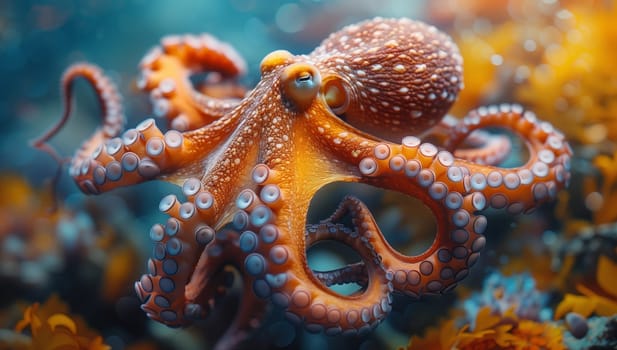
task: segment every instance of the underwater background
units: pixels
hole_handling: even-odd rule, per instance
[[[221,308],[204,321],[183,329],[170,329],[146,318],[132,286],[144,271],[153,246],[147,234],[151,225],[165,219],[157,209],[160,199],[169,193],[181,194],[176,186],[154,181],[96,196],[83,195],[64,169],[56,184],[52,182],[59,166],[49,155],[34,149],[28,143],[60,119],[63,107],[58,83],[64,69],[74,62],[89,61],[101,66],[119,87],[130,127],[152,114],[149,98],[136,87],[137,63],[164,35],[207,32],[235,47],[248,63],[248,74],[241,82],[250,88],[258,82],[260,60],[273,50],[285,49],[295,54],[310,53],[326,36],[348,24],[376,16],[413,18],[430,23],[452,36],[463,56],[465,86],[450,113],[459,118],[478,106],[506,102],[518,102],[564,133],[573,150],[571,187],[559,193],[557,202],[545,204],[532,214],[517,216],[488,211],[487,245],[467,279],[451,294],[414,299],[401,295],[394,296],[392,312],[378,328],[364,337],[334,337],[310,333],[286,321],[280,310],[273,308],[261,329],[242,347],[248,349],[617,349],[617,160],[617,7],[614,1],[538,0],[456,0],[410,1],[401,0],[277,1],[238,0],[220,1],[120,1],[86,0],[32,1],[0,0],[0,120],[2,133],[0,149],[0,349],[60,349],[70,343],[86,349],[207,349],[221,336],[237,306],[238,293],[228,295]],[[364,186],[336,186],[322,192],[312,201],[320,203],[308,215],[313,222],[328,215],[346,193],[352,193],[368,203],[390,243],[405,254],[421,253],[433,240],[435,224],[419,201]],[[76,83],[73,117],[52,143],[62,155],[69,157],[100,123],[99,105],[89,86]],[[309,251],[310,266],[319,270],[342,265],[347,257],[328,247]],[[525,162],[526,151],[519,141],[508,161],[513,164]]]

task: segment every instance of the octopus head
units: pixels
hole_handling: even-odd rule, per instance
[[[306,110],[315,100],[320,91],[321,85],[321,75],[317,68],[312,64],[301,59],[301,56],[295,56],[285,50],[277,50],[267,55],[261,62],[261,71],[262,77],[276,79],[272,86],[279,86],[281,89],[274,89],[281,92],[283,102],[288,109],[300,112]]]
[[[441,120],[455,100],[462,86],[462,59],[457,47],[449,37],[432,26],[406,19],[386,19],[378,18],[349,26],[333,34],[308,56],[321,73],[318,84],[327,104],[334,113],[356,128],[380,137],[398,142],[401,136],[421,133]]]

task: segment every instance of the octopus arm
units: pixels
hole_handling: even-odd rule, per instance
[[[467,160],[478,164],[497,165],[506,160],[511,153],[512,148],[512,144],[508,136],[504,135],[497,135],[486,132],[482,130],[476,130],[475,132],[471,133],[465,141],[465,144],[455,149],[448,149],[453,153],[455,157]]]
[[[425,294],[445,293],[451,291],[468,273],[469,269],[477,260],[479,253],[485,243],[483,233],[486,227],[486,220],[483,216],[471,214],[463,208],[451,209],[441,206],[439,202],[424,196],[418,196],[435,215],[438,226],[435,239],[430,247],[420,255],[414,256],[405,256],[391,247],[380,230],[368,208],[356,198],[348,197],[343,200],[337,211],[327,222],[335,222],[341,219],[346,214],[351,215],[352,221],[355,227],[370,227],[372,234],[376,237],[372,247],[379,252],[381,262],[391,279],[394,291],[406,294],[417,298]]]
[[[157,224],[150,229],[150,237],[154,242],[153,256],[148,262],[148,271],[135,284],[135,290],[143,303],[142,308],[150,318],[172,327],[186,326],[197,320],[206,318],[217,304],[218,300],[231,287],[233,275],[227,271],[227,265],[241,269],[243,262],[243,254],[239,247],[238,234],[230,229],[217,232],[211,227],[205,224],[214,213],[212,207],[213,199],[209,193],[201,191],[198,184],[193,184],[189,181],[183,189],[189,200],[182,202],[171,194],[161,201],[159,209],[170,216],[165,225]],[[266,303],[256,297],[250,288],[245,288],[242,294],[238,311],[224,335],[218,340],[215,349],[233,348],[259,326],[267,307]],[[251,284],[245,275],[244,284]]]
[[[554,198],[558,189],[566,186],[571,152],[563,137],[548,124],[537,121],[532,113],[523,111],[520,106],[503,105],[499,107],[491,107],[473,112],[453,128],[455,137],[443,147],[452,150],[472,133],[483,127],[502,127],[510,129],[519,134],[529,144],[531,157],[528,163],[518,168],[509,169],[473,163],[469,160],[457,158],[450,152],[412,136],[404,137],[401,144],[397,144],[365,138],[343,122],[332,119],[328,121],[312,118],[315,123],[313,129],[328,129],[327,135],[321,138],[324,149],[330,149],[348,164],[355,166],[360,176],[357,180],[379,187],[396,190],[418,198],[432,211],[438,222],[436,237],[431,247],[419,256],[405,256],[395,251],[386,241],[374,222],[368,210],[359,201],[350,199],[343,202],[342,209],[358,219],[354,227],[372,227],[377,238],[372,244],[380,254],[385,268],[393,277],[393,290],[417,296],[427,293],[441,293],[449,291],[468,273],[469,269],[476,261],[485,243],[486,217],[476,214],[488,207],[505,208],[512,214],[531,210],[544,201]],[[344,135],[344,142],[336,139]]]
[[[238,105],[246,90],[232,80],[246,71],[246,64],[239,54],[229,45],[207,34],[200,35],[167,36],[143,58],[140,64],[141,76],[137,83],[141,89],[150,93],[154,114],[166,119],[171,128],[181,131],[194,130],[215,121]],[[190,79],[195,73],[209,73],[202,91],[194,87]]]
[[[467,137],[482,128],[491,127],[505,128],[520,136],[529,149],[529,158],[525,164],[514,168],[503,168],[473,163],[467,160],[456,160],[453,166],[459,169],[464,174],[461,179],[466,193],[480,192],[487,198],[487,205],[498,209],[505,208],[512,214],[530,211],[543,202],[555,199],[558,191],[567,186],[569,179],[570,160],[572,152],[562,134],[546,122],[539,121],[533,112],[524,110],[520,105],[504,105],[484,107],[471,112],[455,126],[450,143],[447,147],[454,147]]]
[[[109,78],[104,75],[102,71],[98,66],[88,63],[76,63],[67,68],[62,76],[60,88],[63,96],[64,111],[61,119],[42,135],[30,143],[35,147],[48,153],[61,164],[63,159],[48,142],[62,129],[70,117],[72,109],[72,102],[73,86],[75,81],[80,78],[85,79],[95,91],[97,97],[101,108],[102,120],[102,124],[87,141],[82,144],[80,149],[76,153],[74,160],[83,160],[103,141],[118,135],[124,129],[125,119],[121,101],[121,97],[116,87]]]
[[[184,133],[171,129],[164,133],[159,129],[153,119],[147,119],[134,128],[126,131],[121,136],[92,138],[85,142],[89,145],[96,144],[93,151],[89,153],[82,149],[73,159],[69,168],[69,172],[83,192],[93,194],[108,191],[118,187],[131,185],[157,178],[175,183],[180,178],[185,178],[203,171],[203,165],[199,162],[203,159],[203,154],[207,154],[213,150],[219,140],[224,137],[219,128],[211,128],[205,127],[196,131]]]
[[[502,163],[510,154],[512,148],[512,144],[508,136],[499,134],[493,134],[480,129],[468,134],[464,140],[461,140],[459,135],[460,129],[456,127],[460,120],[450,115],[446,115],[440,122],[425,132],[418,136],[423,142],[430,142],[454,154],[455,157],[463,159],[480,164],[495,165]],[[443,148],[446,143],[448,148]],[[455,138],[457,142],[452,142]]]
[[[50,139],[58,133],[70,117],[73,85],[78,78],[84,78],[94,89],[101,107],[102,117],[102,124],[81,146],[69,162],[69,173],[84,193],[95,194],[157,178],[175,181],[177,177],[171,176],[181,171],[186,179],[186,169],[192,169],[197,173],[201,173],[200,160],[233,131],[239,114],[229,113],[206,126],[199,129],[183,133],[177,130],[171,129],[164,133],[157,126],[154,120],[150,118],[143,121],[134,128],[124,131],[125,120],[120,96],[115,86],[99,67],[86,63],[78,63],[68,68],[64,74],[61,84],[64,100],[65,111],[59,122],[37,139],[32,141],[33,146],[48,153],[61,163],[63,160],[49,143]]]
[[[380,262],[379,255],[374,247],[377,239],[372,227],[358,226],[356,231],[334,223],[326,223],[308,226],[306,236],[309,243],[314,244],[322,240],[337,240],[357,251],[364,266],[350,266],[349,271],[317,273],[313,273],[306,261],[304,244],[300,248],[285,224],[273,213],[263,216],[265,205],[261,203],[246,209],[247,221],[237,227],[242,231],[240,238],[240,246],[247,254],[244,263],[246,273],[253,277],[252,291],[261,298],[268,298],[286,310],[286,315],[292,322],[303,323],[310,332],[324,331],[328,334],[364,334],[377,325],[390,310],[391,277]],[[352,295],[344,296],[330,290],[322,280],[335,283],[344,281],[348,277],[366,287]],[[357,269],[365,271],[367,278],[362,280]],[[267,221],[261,221],[263,217],[268,217]]]

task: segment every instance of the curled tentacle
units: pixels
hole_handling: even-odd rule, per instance
[[[95,91],[101,110],[102,125],[82,144],[71,161],[70,172],[75,174],[75,165],[85,160],[99,144],[119,135],[123,130],[125,122],[121,97],[115,85],[102,71],[98,66],[87,63],[76,63],[66,69],[61,80],[61,87],[64,109],[61,119],[51,128],[37,139],[30,141],[33,146],[49,154],[60,163],[64,162],[61,157],[48,143],[50,139],[58,133],[69,119],[72,109],[73,84],[79,78],[84,78]]]
[[[135,283],[135,288],[143,303],[142,309],[147,312],[149,317],[170,326],[179,326],[187,324],[195,319],[202,318],[206,310],[203,305],[208,305],[208,300],[214,297],[213,293],[217,287],[208,286],[201,290],[206,291],[200,297],[189,295],[186,287],[195,271],[199,260],[205,257],[199,257],[212,249],[208,249],[215,236],[215,231],[202,221],[202,217],[193,203],[187,201],[182,203],[173,195],[169,195],[162,200],[159,206],[160,210],[170,215],[165,225],[157,224],[150,229],[150,237],[154,242],[153,256],[148,262],[148,273]],[[210,267],[211,275],[223,268],[219,263]]]
[[[424,252],[417,256],[406,256],[396,251],[390,246],[381,232],[368,208],[359,199],[348,197],[342,201],[337,210],[327,221],[334,223],[347,214],[351,215],[354,227],[365,227],[374,234],[374,249],[378,252],[383,265],[387,272],[393,276],[392,282],[394,290],[416,297],[429,293],[443,293],[452,290],[468,273],[470,268],[477,260],[480,250],[484,247],[485,239],[482,234],[486,227],[486,219],[482,216],[475,216],[467,208],[449,209],[441,208],[436,201],[425,202],[437,217],[438,227],[436,237],[432,245]]]
[[[230,46],[207,34],[196,36],[192,35],[180,36],[168,36],[162,39],[161,45],[154,48],[143,58],[140,64],[142,75],[138,82],[138,86],[144,90],[150,92],[154,112],[157,116],[167,119],[171,128],[182,131],[196,129],[217,119],[238,105],[240,99],[244,94],[244,89],[233,83],[229,83],[229,79],[243,74],[246,70],[246,64],[239,54]],[[210,76],[203,93],[195,89],[190,80],[190,76],[199,72],[211,72],[216,74]],[[222,95],[222,98],[210,95]]]
[[[368,281],[366,269],[364,263],[358,262],[359,263],[350,264],[338,269],[327,271],[319,271],[313,270],[313,274],[325,285],[329,287],[334,285],[341,284],[355,283],[366,289]]]
[[[505,135],[496,135],[485,132],[478,130],[470,134],[465,141],[464,147],[460,147],[448,150],[453,153],[455,157],[467,160],[478,164],[493,165],[497,165],[501,163],[511,154],[512,144],[509,138]]]
[[[451,106],[462,86],[462,59],[456,46],[449,37],[432,26],[406,19],[375,19],[346,27],[330,36],[317,48],[310,55],[322,72],[322,91],[327,103],[335,113],[357,128],[377,136],[391,140],[398,139],[404,135],[417,134],[438,123]]]
[[[508,212],[515,214],[533,209],[540,203],[555,196],[558,189],[566,185],[568,179],[567,170],[571,151],[560,135],[546,123],[537,123],[532,114],[523,112],[520,107],[505,105],[500,107],[482,109],[462,121],[460,125],[460,136],[452,142],[461,141],[471,132],[481,127],[505,125],[521,135],[529,143],[531,158],[527,164],[519,168],[507,169],[489,166],[483,166],[455,158],[450,152],[440,150],[432,144],[421,142],[417,137],[405,137],[401,146],[384,143],[373,145],[371,153],[360,159],[358,168],[363,177],[361,181],[381,187],[394,189],[414,196],[424,202],[436,217],[439,225],[436,239],[428,250],[416,257],[406,257],[396,252],[383,240],[377,241],[376,246],[381,253],[385,267],[394,274],[394,288],[416,296],[425,292],[442,292],[448,290],[466,274],[477,258],[485,240],[482,234],[486,228],[486,218],[475,213],[488,207],[507,208]],[[376,227],[369,212],[361,203],[352,201],[347,205],[355,208],[364,225]]]
[[[368,277],[365,264],[362,261],[350,264],[334,270],[324,271],[313,270],[313,274],[320,282],[329,287],[334,285],[341,284],[356,283],[365,289],[368,284]],[[322,240],[332,240],[334,236],[326,234],[315,234],[324,232],[326,230],[332,233],[339,233],[345,235],[353,235],[357,236],[357,232],[341,224],[334,224],[324,221],[325,225],[319,224],[311,224],[307,225],[305,235],[307,250]]]
[[[313,242],[324,240],[335,240],[347,245],[356,251],[362,260],[361,264],[351,265],[352,269],[347,277],[349,281],[360,284],[362,288],[350,296],[344,296],[332,291],[314,278],[306,263],[290,266],[293,272],[289,277],[290,281],[286,284],[281,292],[289,295],[288,314],[289,318],[293,320],[303,319],[308,330],[313,331],[324,330],[328,334],[336,334],[342,332],[346,334],[363,333],[371,329],[384,319],[391,309],[392,275],[385,270],[375,245],[376,233],[369,228],[358,227],[353,231],[334,224],[324,223],[308,227],[307,236],[313,236],[309,240]]]
[[[307,234],[316,236],[312,241],[327,239],[339,240],[356,250],[364,263],[368,276],[368,282],[365,289],[352,296],[343,296],[330,290],[316,278],[306,262],[305,253],[294,249],[294,232],[288,231],[289,223],[277,220],[280,214],[285,193],[274,180],[276,175],[274,170],[269,169],[269,173],[265,173],[261,176],[254,171],[254,179],[259,185],[256,190],[246,189],[239,194],[236,203],[237,210],[233,219],[233,226],[240,232],[239,247],[246,255],[244,262],[244,271],[253,278],[252,289],[256,296],[270,299],[276,304],[286,309],[289,318],[298,322],[303,321],[309,331],[325,330],[328,334],[365,332],[382,320],[390,309],[389,295],[391,288],[390,277],[380,264],[377,252],[371,247],[375,235],[360,228],[358,232],[343,229],[339,226],[324,224],[316,226],[314,233],[311,225]]]
[[[141,182],[171,173],[181,167],[196,161],[195,143],[209,150],[228,133],[224,126],[210,131],[211,135],[206,142],[196,141],[209,131],[193,132],[189,134],[183,134],[175,130],[170,130],[163,134],[152,119],[147,119],[134,128],[123,132],[125,121],[120,97],[114,84],[97,66],[83,63],[69,67],[63,77],[61,87],[63,92],[65,109],[61,120],[42,136],[32,142],[33,146],[50,154],[61,163],[61,158],[48,142],[64,125],[70,116],[73,84],[77,78],[85,78],[94,88],[102,110],[102,124],[81,146],[70,161],[69,173],[84,193],[96,194],[116,188]],[[233,123],[223,122],[228,127],[233,127]]]
[[[135,290],[143,303],[142,308],[150,318],[172,327],[186,326],[196,320],[205,318],[216,305],[216,299],[225,293],[231,284],[228,275],[224,269],[228,265],[241,269],[245,255],[239,248],[237,232],[228,230],[215,232],[213,228],[204,223],[212,220],[213,203],[204,202],[204,192],[194,188],[190,179],[184,187],[184,192],[190,199],[182,204],[173,194],[162,199],[159,208],[170,216],[165,225],[155,224],[150,231],[150,236],[154,243],[153,257],[148,261],[148,273],[143,275],[135,284]],[[250,288],[244,288],[238,313],[224,334],[217,342],[215,349],[226,349],[235,347],[257,328],[266,310],[266,304],[255,297]],[[250,278],[244,274],[243,279],[245,286],[250,284]]]
[[[175,170],[187,161],[191,154],[192,142],[177,131],[171,130],[164,133],[157,127],[153,119],[147,119],[133,129],[129,129],[120,136],[102,140],[90,139],[87,143],[92,146],[87,151],[83,150],[72,160],[69,172],[83,192],[95,194],[123,186],[131,185],[155,178]]]
[[[289,235],[280,227],[272,225],[264,226],[260,231],[260,237],[276,236],[269,244],[262,239],[258,245],[247,257],[245,263],[248,273],[255,277],[253,289],[258,296],[271,298],[275,303],[286,309],[288,318],[298,323],[303,323],[309,331],[316,332],[323,330],[330,335],[341,333],[348,334],[363,333],[373,328],[384,318],[391,308],[390,292],[392,292],[391,275],[386,272],[381,264],[379,255],[373,246],[374,233],[360,228],[358,232],[342,229],[338,225],[321,224],[309,227],[307,235],[314,236],[313,240],[336,240],[348,245],[358,252],[362,260],[362,266],[358,265],[359,270],[366,270],[368,278],[363,289],[350,296],[344,296],[330,290],[315,277],[302,256],[289,248]],[[353,281],[362,284],[362,280],[352,274]]]
[[[482,130],[476,130],[468,135],[463,142],[454,145],[451,140],[460,136],[455,125],[459,124],[459,119],[447,114],[440,122],[418,137],[424,142],[429,142],[443,148],[444,143],[450,147],[445,149],[455,155],[455,157],[482,164],[493,165],[497,165],[501,163],[511,154],[512,143],[507,135],[489,133]]]
[[[453,167],[463,174],[461,181],[467,193],[477,191],[483,193],[487,200],[487,204],[495,208],[506,208],[510,213],[515,214],[532,210],[540,203],[556,198],[557,191],[567,186],[570,177],[569,172],[572,151],[560,132],[554,129],[549,123],[539,121],[533,112],[524,110],[520,105],[503,104],[498,106],[483,107],[471,112],[457,124],[452,133],[447,148],[455,147],[463,141],[470,133],[485,127],[496,127],[507,128],[520,136],[529,149],[529,160],[521,166],[507,169],[496,167],[487,167],[466,161],[455,161]]]
[[[200,311],[213,304],[211,296],[215,293],[222,293],[223,285],[217,284],[216,279],[223,267],[230,265],[243,272],[243,265],[246,254],[240,249],[239,234],[232,230],[224,230],[217,233],[214,241],[203,251],[190,280],[186,287],[185,299],[193,305],[194,311]],[[243,273],[242,278],[243,282],[238,311],[233,320],[221,338],[217,340],[214,349],[221,350],[235,348],[242,342],[246,340],[253,331],[260,326],[267,309],[267,303],[255,295],[250,287],[253,279],[249,274]],[[195,308],[194,305],[200,305],[202,308]],[[206,316],[202,311],[201,318]]]

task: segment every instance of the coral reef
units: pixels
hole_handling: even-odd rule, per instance
[[[442,322],[440,327],[428,331],[424,337],[412,337],[406,349],[543,349],[566,349],[563,343],[563,327],[546,321],[550,319],[550,310],[546,305],[546,296],[534,288],[535,281],[527,275],[518,275],[507,277],[495,273],[488,276],[481,292],[473,295],[464,301],[462,307],[467,313],[463,316]]]
[[[70,314],[67,306],[56,296],[51,296],[44,304],[35,303],[24,310],[23,317],[14,327],[15,335],[4,332],[0,338],[0,348],[18,350],[38,350],[67,349],[94,350],[111,350],[110,346],[104,344],[102,337],[96,332],[90,329],[81,317]]]
[[[0,1],[0,72],[6,87],[0,93],[0,253],[0,350],[57,348],[194,350],[213,348],[234,325],[234,316],[252,302],[259,317],[249,315],[250,341],[233,345],[240,349],[495,349],[617,349],[617,293],[612,280],[617,272],[617,110],[616,30],[617,5],[614,0],[548,0],[314,1],[142,2],[82,2]],[[238,197],[233,185],[221,192],[247,208],[225,227],[214,227],[217,249],[195,250],[196,264],[178,264],[178,271],[209,266],[218,248],[236,251],[238,257],[206,281],[212,293],[200,294],[185,314],[208,313],[208,319],[190,319],[191,327],[169,328],[145,317],[132,283],[147,271],[139,283],[148,290],[148,275],[170,278],[176,284],[153,283],[160,293],[147,299],[147,311],[162,318],[171,316],[162,298],[183,289],[197,295],[203,279],[195,279],[185,288],[170,259],[180,262],[173,244],[192,225],[181,216],[190,212],[194,180],[182,190],[161,182],[141,184],[92,197],[84,196],[67,175],[56,177],[54,161],[26,144],[56,119],[66,101],[58,98],[57,80],[64,68],[73,62],[95,61],[107,69],[97,71],[94,96],[75,75],[66,79],[73,88],[72,116],[49,145],[66,155],[99,126],[97,97],[104,97],[106,127],[99,135],[110,135],[124,127],[118,117],[124,112],[129,126],[152,114],[156,119],[165,153],[174,151],[175,129],[182,133],[230,113],[249,94],[256,102],[242,105],[244,118],[256,115],[287,117],[287,109],[313,111],[309,97],[325,93],[322,117],[329,108],[341,122],[388,140],[362,155],[363,166],[350,166],[336,151],[314,152],[298,161],[305,182],[318,183],[315,158],[333,165],[331,175],[354,170],[374,182],[396,181],[401,153],[397,154],[402,134],[395,96],[375,95],[408,80],[371,80],[378,68],[402,71],[406,64],[364,67],[359,60],[371,53],[369,48],[328,62],[328,57],[353,50],[357,36],[336,36],[316,53],[308,54],[331,32],[374,16],[411,18],[428,23],[449,34],[460,49],[463,85],[447,116],[429,132],[414,135],[480,167],[518,168],[540,154],[524,146],[532,137],[518,134],[505,122],[468,135],[476,121],[503,108],[530,110],[561,132],[572,148],[569,189],[555,193],[555,200],[513,217],[521,200],[506,200],[484,190],[485,207],[479,212],[482,197],[476,196],[466,209],[483,230],[482,255],[472,254],[474,267],[447,294],[433,295],[434,276],[450,278],[450,270],[440,268],[441,260],[456,259],[443,252],[432,260],[421,255],[440,237],[439,228],[453,219],[435,215],[434,199],[445,178],[448,192],[458,173],[435,175],[430,186],[410,195],[406,186],[384,190],[363,184],[334,182],[322,188],[310,201],[307,215],[293,215],[292,226],[319,222],[336,211],[340,200],[352,192],[369,209],[349,198],[339,213],[351,208],[372,220],[391,248],[392,256],[367,247],[376,243],[373,234],[360,237],[371,244],[356,244],[357,252],[345,245],[351,235],[361,235],[355,214],[340,215],[322,226],[310,226],[285,252],[304,252],[306,259],[291,257],[316,277],[314,287],[287,294],[271,288],[297,280],[271,272],[273,243],[251,223],[263,212],[264,200],[276,181],[282,199],[303,205],[281,178],[270,166],[271,179]],[[394,254],[421,256],[419,289],[398,293],[402,274],[392,270],[392,291],[378,308],[357,309],[357,326],[368,316],[383,319],[378,327],[351,337],[318,335],[316,319],[354,320],[352,302],[382,270],[385,279]],[[285,85],[261,93],[250,88],[286,64],[316,69],[324,89],[317,89],[316,75],[289,69]],[[289,322],[303,297],[322,287],[340,300],[341,319],[331,305],[313,297],[298,325]],[[164,172],[167,166],[155,142],[137,158],[147,176],[155,170],[148,158]],[[118,166],[105,163],[104,172],[92,167],[103,187],[135,179],[123,177],[116,181]],[[160,37],[173,33],[210,32],[215,35],[170,35],[139,64],[144,74],[135,80],[135,62]],[[171,192],[177,199],[168,213],[157,213],[156,201]],[[279,154],[275,138],[246,154]],[[291,210],[266,203],[278,227]],[[184,164],[186,173],[165,179],[181,186],[183,177],[200,166]],[[279,142],[284,152],[309,133],[296,133],[296,138]],[[261,63],[265,55],[284,46],[298,56],[279,53]],[[461,169],[460,191],[473,185]],[[226,152],[229,161],[212,162],[214,169],[236,164]],[[376,124],[364,117],[372,106],[377,112]],[[102,147],[101,154],[113,156],[114,143]],[[194,62],[215,56],[206,68]],[[250,296],[256,292],[271,293],[264,299]],[[347,139],[332,137],[332,147]],[[71,175],[82,176],[75,162]],[[267,262],[260,276],[260,255]],[[55,178],[54,191],[44,181]],[[430,179],[426,171],[413,179]],[[142,263],[151,254],[155,265]],[[416,281],[413,271],[404,281]],[[121,165],[132,165],[130,155]],[[349,83],[364,84],[349,90]],[[122,167],[121,174],[136,174]],[[150,98],[137,95],[145,89]],[[291,83],[297,72],[300,83]],[[249,253],[253,264],[244,264]],[[331,334],[339,329],[326,326]]]

